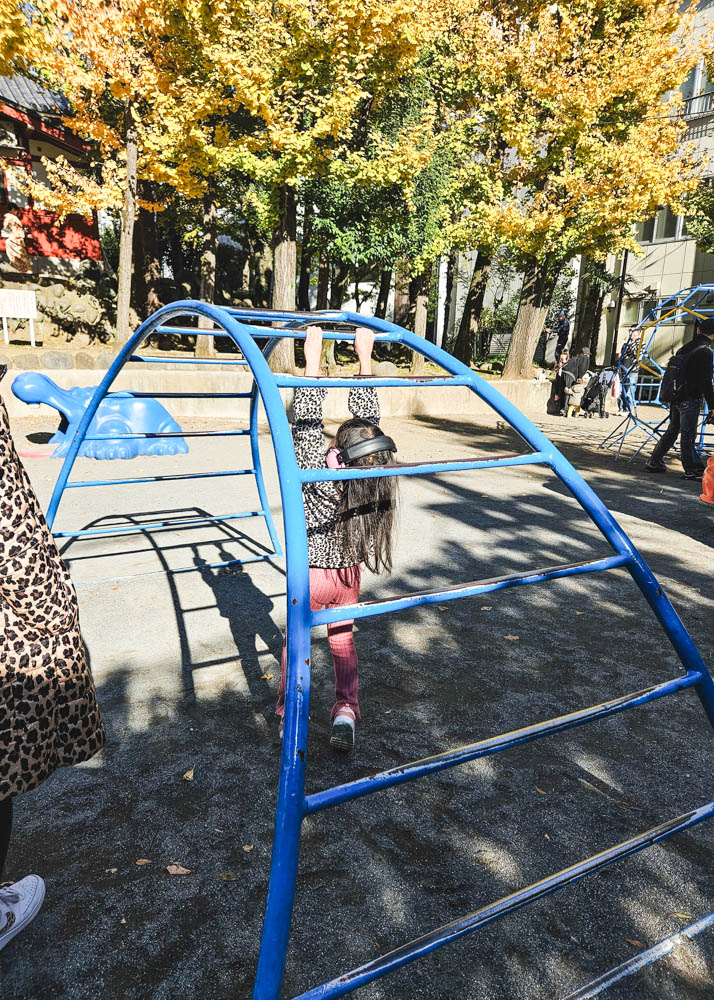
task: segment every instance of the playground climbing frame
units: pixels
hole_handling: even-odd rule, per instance
[[[262,937],[253,995],[254,1000],[279,1000],[290,934],[302,824],[305,817],[339,804],[653,702],[686,689],[693,689],[714,728],[714,683],[696,647],[657,580],[620,525],[579,474],[546,437],[491,384],[436,346],[392,323],[347,312],[301,313],[222,308],[190,300],[164,307],[142,325],[120,353],[97,390],[77,430],[54,491],[48,519],[52,523],[79,448],[96,408],[124,364],[133,358],[138,347],[154,331],[196,335],[224,334],[234,340],[255,380],[252,397],[251,428],[257,428],[255,410],[258,394],[265,408],[275,454],[282,501],[287,574],[287,676],[285,727],[282,747],[271,867]],[[414,606],[461,599],[505,589],[625,568],[643,595],[682,663],[682,673],[670,680],[575,711],[321,791],[305,795],[310,699],[311,630],[318,625],[397,612]],[[560,479],[601,532],[610,552],[596,559],[555,565],[454,585],[448,588],[312,612],[309,601],[309,571],[302,483],[354,478],[420,475],[536,464],[549,468]],[[326,324],[325,337],[353,340],[355,327],[373,329],[378,340],[401,344],[443,367],[445,376],[370,378],[370,386],[468,387],[516,430],[531,451],[519,456],[359,468],[303,470],[298,467],[280,389],[319,384],[325,387],[355,385],[360,379],[347,377],[316,379],[273,374],[266,361],[278,337],[304,337],[301,328],[310,323]],[[714,817],[714,801],[709,801],[445,925],[300,994],[295,1000],[319,1000],[342,996],[430,952],[602,868]],[[214,331],[168,325],[177,320],[190,321],[198,316],[213,320]],[[252,457],[264,516],[268,513],[256,443]]]

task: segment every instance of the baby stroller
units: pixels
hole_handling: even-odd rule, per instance
[[[609,418],[605,405],[607,393],[611,388],[615,373],[615,368],[606,368],[592,376],[587,385],[580,403],[581,412],[591,418],[597,413],[602,418]]]

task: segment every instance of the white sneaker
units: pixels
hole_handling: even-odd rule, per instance
[[[339,752],[348,753],[354,748],[355,740],[355,727],[356,717],[353,709],[349,706],[342,706],[338,711],[333,722],[330,743],[333,749]]]
[[[16,935],[28,925],[39,912],[45,897],[45,884],[42,878],[36,875],[29,875],[8,887],[0,889],[0,951]]]

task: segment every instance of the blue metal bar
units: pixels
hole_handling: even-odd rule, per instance
[[[238,360],[224,359],[189,358],[189,359],[170,357],[144,356],[132,355],[125,360],[127,361],[154,364],[160,364],[164,366],[178,364],[205,365],[228,365],[247,366],[248,362],[243,359]]]
[[[238,519],[265,516],[265,512],[261,510],[219,516],[172,520],[127,526],[120,526],[102,529],[88,529],[72,532],[54,532],[55,538],[73,538],[89,536],[137,533],[159,529],[171,529],[188,526],[195,527],[200,525]]]
[[[493,737],[424,759],[416,761],[306,796],[305,813],[311,814],[344,802],[427,775],[477,759],[492,755],[498,752],[628,710],[668,696],[695,685],[701,678],[700,672],[692,672],[677,678],[589,707]]]
[[[256,483],[262,510],[266,512],[266,524],[273,548],[273,554],[279,557],[283,555],[281,546],[270,510],[262,469],[262,464],[260,458],[260,451],[258,425],[258,399],[257,384],[254,384],[251,396],[249,425],[251,452],[253,466],[256,471]]]
[[[714,801],[662,824],[552,875],[420,937],[331,981],[300,994],[293,1000],[325,1000],[342,996],[441,947],[522,907],[615,862],[620,861],[672,836],[685,831],[714,816]]]
[[[108,440],[174,438],[197,437],[206,437],[217,436],[221,437],[230,436],[245,436],[251,432],[246,429],[241,430],[223,431],[189,431],[167,432],[152,432],[129,434],[115,433],[117,434],[87,435],[83,439],[87,441]]]
[[[616,983],[665,957],[677,948],[691,941],[701,933],[714,925],[714,911],[706,916],[688,925],[672,935],[623,962],[583,987],[567,995],[563,1000],[591,1000]]]
[[[416,386],[437,387],[470,386],[471,382],[468,377],[456,376],[414,376],[386,377],[373,376],[365,377],[332,377],[309,378],[284,375],[275,375],[276,385],[283,388],[312,387],[332,388],[337,387],[352,387],[356,385],[367,385],[374,388]]]
[[[502,456],[493,459],[471,460],[448,460],[436,463],[408,463],[370,467],[350,467],[338,470],[322,469],[307,469],[301,471],[301,478],[303,482],[339,481],[349,479],[363,479],[410,475],[429,475],[439,473],[507,467],[514,467],[546,463],[549,457],[540,452],[530,454]]]
[[[427,591],[381,601],[374,601],[323,609],[311,613],[312,627],[396,612],[417,606],[470,597],[515,586],[542,582],[569,576],[605,571],[627,565],[632,557],[623,553],[597,560],[566,564],[535,570],[522,574],[511,574],[433,591]]]
[[[136,484],[196,479],[248,475],[255,475],[255,469],[242,469],[229,471],[204,473],[146,477],[89,481],[75,481],[66,483],[66,489],[111,485]]]

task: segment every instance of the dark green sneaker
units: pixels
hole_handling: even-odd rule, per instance
[[[347,753],[353,750],[355,742],[355,725],[356,719],[355,714],[351,707],[347,706],[343,706],[339,710],[333,722],[330,742],[330,746],[334,749],[339,752]]]

